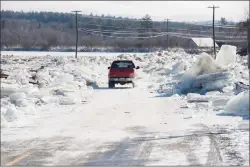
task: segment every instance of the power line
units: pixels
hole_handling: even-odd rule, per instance
[[[105,17],[95,16],[88,16],[82,15],[82,17],[89,18],[93,18],[107,20],[114,20],[125,21],[126,20],[131,21],[135,21],[138,22],[136,21],[140,22],[147,21],[149,20],[137,19],[123,18],[122,19],[116,18],[110,18],[106,16]]]
[[[106,35],[102,35],[105,34],[110,34],[110,32],[106,32],[96,31],[86,31],[81,29],[81,31],[93,34],[95,35],[110,37],[125,38],[150,38],[162,36],[166,35],[168,33],[159,33],[156,35],[152,36],[136,37],[134,35],[132,36],[128,36],[129,35],[123,34],[121,35],[126,35],[126,36],[122,37],[122,36]]]
[[[147,39],[151,38],[162,37],[167,35],[167,33],[164,33],[159,35],[151,36],[143,37],[127,36],[121,37],[123,36],[118,36],[108,35],[98,34],[91,32],[91,34],[98,36],[100,36],[114,38],[131,39],[137,39],[142,38]],[[178,33],[169,33],[168,35],[170,36],[182,38],[186,39],[197,38],[203,38],[201,37],[209,38],[207,37],[211,38],[211,36],[198,36],[194,37],[196,36],[191,36],[192,34],[190,35]],[[222,40],[217,39],[214,41],[230,42],[230,41],[233,42],[243,42],[247,40],[245,39],[246,40],[234,39],[220,39]]]
[[[228,28],[238,28],[237,24],[228,25],[224,25],[216,24],[218,25],[214,24],[215,27],[221,28],[219,27]],[[186,23],[186,24],[198,26],[211,27],[213,26],[213,24],[204,24],[190,23]]]
[[[123,29],[124,31],[124,27],[110,26],[102,25],[98,24],[100,25],[94,24],[87,24],[83,26],[90,26],[103,27],[112,28],[119,29]],[[127,28],[126,26],[125,30],[148,30],[144,28]],[[187,30],[190,31],[203,32],[211,32],[209,31],[193,30]],[[169,28],[170,30],[174,29],[175,30],[186,30],[188,29],[184,29],[174,28]],[[156,30],[160,30],[164,29],[164,27],[162,28],[148,28],[151,29]],[[226,32],[216,32],[219,33],[228,33]],[[222,28],[224,27],[222,26],[218,26]],[[238,30],[238,27],[234,27],[235,29],[237,28]],[[243,30],[247,30],[245,29],[240,29]]]
[[[99,33],[106,34],[127,35],[137,35],[146,34],[150,34],[153,32],[144,32],[128,31],[118,31],[108,30],[92,29],[86,29],[80,28],[79,30],[83,32],[92,33]],[[180,32],[173,32],[165,31],[161,31],[159,32],[154,32],[152,33],[156,35],[167,34],[183,34],[191,36],[205,37],[209,37],[209,38],[213,35],[209,34],[202,34],[192,33],[184,32],[186,33]],[[235,35],[225,34],[217,34],[218,37],[231,38],[235,38],[240,37],[238,38],[243,38],[246,36],[239,36],[240,34]],[[209,33],[211,33],[210,31]]]
[[[75,22],[76,26],[75,24],[76,30],[76,45],[75,54],[75,58],[77,58],[78,42],[78,22],[77,17],[78,13],[82,12],[80,11],[76,11],[78,10],[74,11],[70,11],[75,13]]]
[[[212,8],[213,10],[213,36],[214,50],[214,54],[216,59],[216,54],[215,41],[215,29],[214,31],[215,27],[214,23],[215,19],[215,9],[220,7],[217,6],[217,7],[213,5],[212,7],[210,6],[207,8]]]
[[[103,32],[99,30],[99,31],[88,30],[82,29],[78,29],[81,31],[87,33],[89,33],[97,35],[102,34],[106,36],[108,36],[105,34],[112,34],[112,37],[119,37],[124,38],[126,37],[117,36],[118,35],[125,35],[130,38],[129,35],[132,36],[143,34],[152,34],[150,33],[146,33],[148,32],[142,33],[137,33],[139,32],[133,33],[118,33],[111,31]],[[157,32],[159,33],[155,33],[153,34],[157,36],[160,35],[166,35],[167,37],[168,33],[170,35],[182,35],[182,36],[184,35],[189,37],[190,38],[195,37],[212,38],[212,35],[198,34],[185,33],[171,32]],[[244,36],[218,36],[218,38],[231,39],[244,39]],[[114,36],[115,34],[116,36]],[[149,35],[148,37],[150,37]]]
[[[142,37],[128,36],[120,37],[122,36],[116,36],[108,35],[98,34],[99,36],[110,37],[117,38],[121,38],[130,39],[128,38],[133,39],[142,39],[140,38],[147,39],[159,37],[165,36],[166,34],[157,35],[146,37]]]
[[[100,34],[113,34],[128,35],[134,35],[130,33],[117,33],[109,31],[110,32],[95,31],[80,29],[82,32],[92,33],[93,35],[93,33]],[[153,33],[157,35],[157,36],[159,35],[176,34],[183,35],[182,33],[178,33],[170,32],[166,33],[168,32],[161,32],[157,33]],[[145,34],[153,34],[149,32],[144,32],[146,33],[137,33],[138,35]],[[196,35],[205,37],[203,36],[205,35],[198,34],[188,34],[191,36]],[[206,37],[208,37],[207,35]]]
[[[205,37],[206,39],[207,37],[211,38],[211,36],[207,36],[201,35],[195,36],[192,34],[175,33],[164,33],[157,35],[144,37],[132,36],[122,36],[124,37],[120,36],[108,35],[100,34],[99,32],[99,34],[91,32],[89,32],[93,35],[105,37],[111,38],[126,39],[140,39],[138,38],[148,39],[160,37],[166,36],[168,34],[170,36],[184,39],[201,38]],[[217,39],[214,41],[219,42],[244,42],[247,40],[245,39],[238,39],[232,38],[234,39]]]
[[[81,28],[79,29],[83,29],[91,31],[98,31],[107,32],[111,32],[119,34],[137,34],[140,32],[136,31],[129,31],[119,30],[113,31],[115,30],[110,30],[94,29],[85,28]],[[194,30],[184,29],[168,28],[168,29],[167,33],[170,29],[172,31],[170,32],[176,31],[180,31],[193,32],[208,33],[212,33],[212,31],[208,31]],[[238,33],[238,34],[241,32],[236,31],[238,32],[214,32],[219,35],[220,34],[228,35]],[[157,31],[154,33],[164,32],[166,31]],[[138,30],[140,29],[135,29]],[[144,32],[147,33],[149,32]],[[244,35],[246,34],[241,34]]]
[[[141,34],[139,32],[135,31],[120,31],[108,30],[94,29],[89,29],[81,28],[81,30],[92,31],[103,32],[107,32],[121,34],[139,34],[137,33]],[[144,32],[147,33],[151,33],[149,32]]]
[[[83,18],[92,18],[96,19],[111,20],[129,21],[136,21],[140,22],[149,21],[147,20],[139,19],[123,18],[122,19],[116,18],[108,18],[107,16],[103,17],[97,16],[90,16],[82,15]],[[215,26],[213,27],[220,28],[227,28],[229,29],[238,28],[238,26],[233,24],[229,25],[214,25]],[[188,23],[187,23],[183,23],[189,25],[197,26],[212,27],[213,25],[205,24]],[[155,21],[151,20],[152,22],[156,22],[159,23],[164,21]],[[209,7],[212,8],[214,7]],[[95,25],[94,23],[93,25]],[[101,26],[100,24],[99,26]],[[120,28],[122,28],[121,26]]]
[[[172,32],[166,33],[167,32],[157,33],[157,35],[144,37],[127,36],[122,37],[120,36],[108,35],[104,35],[102,34],[110,34],[110,32],[106,32],[106,33],[105,32],[97,31],[86,31],[81,29],[81,31],[89,33],[96,35],[105,36],[113,37],[122,38],[149,38],[163,36],[168,35],[166,34],[173,35],[178,35],[182,36],[185,35],[189,37],[189,38],[196,35],[196,36],[201,37],[212,37],[210,36],[206,36],[199,34],[191,34],[175,33]],[[123,33],[122,35],[124,35]]]

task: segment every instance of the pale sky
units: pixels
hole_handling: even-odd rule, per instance
[[[113,16],[123,16],[135,18],[140,18],[148,14],[152,17],[153,20],[163,20],[167,18],[178,21],[197,21],[212,20],[212,9],[206,8],[213,5],[221,7],[216,9],[215,15],[215,19],[219,19],[224,16],[227,20],[238,21],[246,19],[249,8],[249,1],[1,1],[1,10],[28,11],[42,11],[65,12],[69,12],[73,10],[81,10],[85,14],[89,14],[91,13],[99,15],[103,14],[108,15],[109,14]]]

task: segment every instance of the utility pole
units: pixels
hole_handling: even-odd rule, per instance
[[[78,20],[77,19],[78,13],[82,12],[80,11],[76,11],[78,10],[74,11],[70,11],[75,13],[75,22],[76,26],[75,24],[76,30],[76,45],[75,54],[75,58],[77,58],[78,44]]]
[[[167,25],[166,29],[167,33],[167,50],[169,46],[169,34],[168,36],[169,30],[169,20],[172,20],[170,19],[165,19],[166,22],[167,20]]]
[[[248,54],[248,69],[250,69],[250,63],[249,65],[250,57],[250,1],[249,3],[249,14],[247,22],[247,30],[248,34],[247,32],[248,38],[247,37],[248,41],[248,50],[247,48]]]
[[[219,6],[215,6],[213,5],[212,7],[210,6],[207,8],[212,8],[213,9],[213,39],[214,53],[216,59],[216,54],[215,41],[215,27],[214,23],[215,19],[215,9],[218,8],[219,8]]]

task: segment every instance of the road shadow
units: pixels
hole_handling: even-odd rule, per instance
[[[134,89],[131,87],[116,87],[112,88],[104,87],[99,87],[94,89],[99,90],[109,90],[122,89]]]
[[[150,98],[165,98],[163,97],[167,98],[165,97],[171,97],[173,95],[171,94],[163,93],[165,94],[159,94],[153,97]]]

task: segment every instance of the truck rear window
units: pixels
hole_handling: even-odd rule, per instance
[[[111,68],[135,68],[135,64],[134,66],[133,62],[129,62],[121,61],[119,62],[113,62],[111,66]]]

